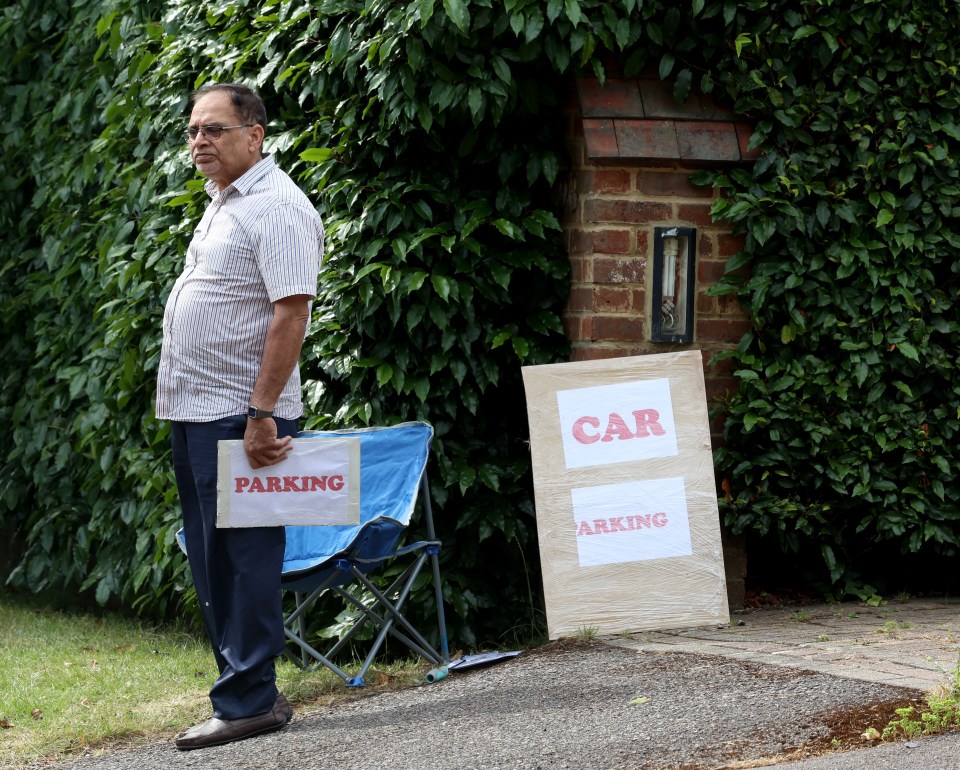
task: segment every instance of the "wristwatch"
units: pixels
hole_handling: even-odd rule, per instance
[[[261,419],[273,417],[273,410],[266,410],[253,406],[248,406],[247,417],[254,419]]]

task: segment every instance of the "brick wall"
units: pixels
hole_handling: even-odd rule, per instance
[[[735,297],[709,297],[706,292],[724,273],[727,260],[743,246],[727,225],[711,221],[710,211],[715,191],[691,184],[689,174],[706,166],[747,163],[756,156],[748,147],[750,126],[709,98],[693,93],[684,104],[676,104],[669,85],[651,77],[626,80],[610,78],[603,87],[593,79],[580,80],[569,102],[569,149],[573,162],[565,198],[564,227],[572,270],[572,287],[564,315],[565,332],[572,343],[574,361],[688,349],[703,351],[707,398],[712,410],[719,398],[737,387],[727,362],[709,363],[715,353],[735,346],[750,326]],[[651,342],[653,240],[654,226],[692,226],[697,230],[696,295],[693,343],[686,345]],[[723,533],[728,595],[731,607],[743,607],[746,560],[743,540]],[[714,445],[720,440],[722,412],[712,426]]]
[[[653,77],[627,80],[610,79],[602,87],[592,79],[580,80],[569,104],[569,142],[573,165],[567,191],[564,226],[572,269],[572,288],[564,316],[565,331],[572,344],[574,361],[696,348],[703,352],[708,399],[712,402],[736,386],[726,365],[709,365],[714,353],[737,344],[750,325],[734,297],[709,297],[705,291],[723,275],[727,259],[739,250],[742,241],[724,224],[714,223],[709,214],[715,191],[691,184],[689,174],[708,165],[743,163],[755,157],[747,145],[750,127],[725,108],[695,93],[682,105],[676,104],[668,85]],[[694,340],[689,346],[651,342],[653,227],[674,225],[697,228],[697,262]]]

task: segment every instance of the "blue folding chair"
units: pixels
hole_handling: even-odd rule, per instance
[[[288,647],[284,653],[297,664],[310,670],[322,665],[343,679],[347,686],[365,686],[364,677],[389,635],[403,643],[408,649],[439,667],[449,662],[449,658],[438,557],[441,544],[435,534],[426,470],[433,434],[432,425],[420,422],[409,422],[390,427],[302,432],[297,438],[320,440],[353,436],[360,438],[360,523],[340,526],[288,526],[281,587],[295,595],[295,609],[283,619],[287,638],[300,651],[297,655]],[[326,592],[332,592],[359,614],[354,624],[323,654],[306,641],[306,615]],[[439,651],[404,617],[403,606],[428,559],[432,568],[438,627]],[[367,625],[376,628],[376,634],[358,674],[349,676],[331,660]],[[412,517],[419,499],[428,539],[401,546],[397,546]],[[384,589],[371,579],[376,570],[398,560],[406,560],[408,566]]]

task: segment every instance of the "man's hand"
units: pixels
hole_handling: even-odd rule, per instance
[[[244,446],[251,468],[255,469],[276,464],[284,460],[292,449],[292,437],[277,438],[277,427],[275,421],[271,418],[257,419],[248,418],[244,439]]]

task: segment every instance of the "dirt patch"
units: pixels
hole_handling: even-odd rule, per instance
[[[870,738],[863,735],[871,728],[880,733],[893,720],[899,718],[896,710],[912,706],[917,708],[925,703],[920,697],[911,699],[897,699],[828,712],[807,722],[825,724],[829,732],[802,745],[788,749],[772,757],[735,761],[720,768],[715,765],[708,767],[699,764],[683,765],[676,770],[746,770],[806,759],[827,754],[867,748],[877,745],[882,741],[878,738]]]

